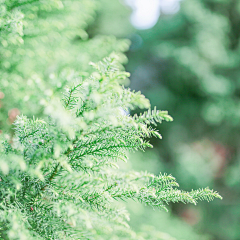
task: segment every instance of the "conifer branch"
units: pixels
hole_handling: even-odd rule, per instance
[[[116,206],[115,201],[131,199],[152,207],[167,209],[167,205],[172,202],[179,202],[196,204],[200,199],[210,201],[221,196],[209,188],[188,192],[180,190],[175,178],[166,174],[155,176],[150,173],[119,170],[118,162],[127,160],[127,151],[144,150],[152,145],[145,139],[153,136],[161,139],[160,133],[152,126],[172,119],[166,111],[152,110],[148,99],[140,92],[135,92],[121,86],[131,74],[120,70],[122,62],[118,56],[129,47],[129,41],[104,36],[85,41],[80,49],[83,55],[102,60],[92,64],[94,71],[82,60],[78,61],[79,53],[67,50],[73,45],[69,40],[69,36],[79,35],[79,32],[87,34],[84,26],[79,30],[79,24],[73,19],[77,18],[80,22],[89,23],[96,9],[95,1],[62,1],[51,0],[43,2],[29,0],[18,2],[5,1],[1,7],[0,39],[3,56],[7,56],[12,67],[1,74],[15,85],[23,84],[25,91],[18,99],[7,86],[6,81],[0,81],[0,88],[4,90],[16,106],[24,106],[34,112],[25,111],[28,116],[35,115],[42,119],[29,118],[25,116],[19,116],[14,123],[15,134],[11,145],[6,143],[7,138],[0,142],[0,237],[11,240],[24,239],[30,240],[45,239],[90,239],[123,239],[144,240],[128,226],[129,217],[127,211]],[[24,52],[37,54],[35,60],[41,58],[37,51],[33,52],[34,46],[41,46],[44,53],[50,45],[56,52],[61,51],[54,58],[46,56],[46,61],[33,63],[40,69],[31,68],[25,73],[21,70],[22,66],[16,63],[27,60]],[[50,74],[49,81],[40,77],[52,63],[59,63],[59,55],[69,57],[61,66],[56,66],[57,71]],[[137,108],[149,110],[137,115],[131,116],[129,112]],[[68,59],[71,66],[80,66],[80,73],[68,69]],[[18,43],[23,44],[23,34],[33,37],[27,39],[26,44],[18,48]],[[62,40],[55,46],[67,46],[62,50],[54,47],[56,37]],[[15,50],[12,58],[8,46],[14,45]],[[30,18],[25,20],[23,32],[23,15],[20,9]],[[29,100],[25,93],[35,96]],[[29,77],[31,72],[36,72],[36,76]],[[14,70],[16,66],[17,71],[10,73],[9,69]],[[61,67],[66,65],[67,69],[62,71]],[[44,16],[39,22],[38,16]],[[37,38],[41,35],[42,39]]]

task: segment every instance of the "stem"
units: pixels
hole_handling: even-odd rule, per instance
[[[53,179],[57,173],[58,171],[59,163],[58,163],[55,168],[48,181],[49,184]],[[45,186],[40,189],[43,191],[44,191],[48,184],[45,185]]]
[[[42,190],[40,191],[44,191],[49,183],[51,182],[57,173],[61,168],[60,163],[58,163],[55,168],[48,180],[48,183],[40,189]],[[69,147],[65,152],[65,153],[63,154],[68,156],[71,152],[72,151]],[[77,137],[73,142],[73,144],[75,144],[77,140]],[[59,167],[60,165],[60,169]]]

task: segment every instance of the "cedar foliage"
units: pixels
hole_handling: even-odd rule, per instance
[[[5,135],[1,134],[0,161],[0,239],[145,239],[152,239],[151,234],[135,233],[128,225],[129,216],[126,210],[118,206],[119,201],[131,199],[156,208],[165,209],[169,202],[179,202],[196,204],[198,200],[213,200],[213,198],[221,198],[219,194],[207,188],[188,192],[180,190],[174,176],[163,174],[156,176],[147,172],[126,172],[118,168],[118,161],[127,161],[127,151],[143,150],[153,146],[145,139],[152,136],[162,138],[154,126],[163,121],[173,121],[166,111],[152,110],[149,101],[139,92],[135,92],[123,86],[130,74],[121,70],[124,58],[121,52],[126,50],[127,41],[118,41],[112,37],[98,37],[88,40],[86,29],[96,8],[96,1],[18,1],[3,1],[1,8],[1,43],[1,52],[4,57],[1,61],[1,76],[3,80],[0,84],[2,100],[1,128]],[[131,116],[128,112],[137,108],[150,109],[142,114]],[[10,115],[13,106],[25,114],[16,117]],[[90,63],[94,70],[90,70],[85,61],[91,56],[96,63]],[[8,124],[15,120],[13,124],[14,133],[10,134],[11,125],[5,124],[8,111]],[[84,8],[89,14],[79,15],[78,10]],[[167,239],[159,233],[157,239]],[[79,21],[85,22],[79,30]],[[79,57],[85,54],[86,60]],[[80,34],[80,38],[74,39]]]

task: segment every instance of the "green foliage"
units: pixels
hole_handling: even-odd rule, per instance
[[[2,226],[7,229],[8,239],[15,239],[17,235],[21,239],[41,237],[45,239],[73,238],[88,239],[107,239],[116,235],[122,235],[128,238],[136,239],[128,228],[126,212],[115,207],[113,203],[117,200],[133,199],[153,207],[164,208],[170,202],[196,203],[197,200],[211,200],[215,197],[221,198],[218,194],[208,189],[187,192],[176,189],[178,185],[172,176],[163,175],[155,176],[146,172],[124,172],[117,170],[118,166],[116,162],[120,159],[126,160],[125,150],[139,150],[151,146],[143,137],[158,136],[157,131],[147,124],[154,119],[156,124],[164,119],[171,120],[166,111],[149,111],[139,117],[125,114],[121,109],[126,109],[130,106],[141,107],[149,106],[148,100],[139,93],[130,93],[130,89],[125,89],[117,82],[127,74],[119,73],[112,58],[107,58],[102,62],[95,64],[98,74],[94,73],[90,77],[80,81],[71,88],[67,88],[60,116],[58,109],[51,108],[51,114],[48,120],[29,119],[19,116],[15,122],[15,138],[12,146],[2,147],[1,166]],[[21,228],[12,230],[14,224],[19,225],[18,218],[22,224]],[[13,214],[12,219],[4,217],[9,213]],[[107,224],[108,228],[102,228]]]
[[[4,1],[1,7],[5,10],[7,15],[11,16],[15,13],[22,16],[18,23],[23,29],[21,34],[14,30],[1,23],[6,27],[0,29],[3,39],[0,46],[0,53],[2,57],[0,61],[0,88],[5,96],[1,101],[0,126],[1,130],[9,129],[11,124],[14,120],[15,112],[10,110],[17,110],[29,117],[33,115],[40,117],[43,111],[43,107],[44,99],[51,97],[57,92],[61,92],[64,85],[68,80],[66,75],[71,75],[72,69],[75,69],[79,75],[88,76],[91,72],[90,61],[99,61],[110,54],[114,51],[119,58],[119,63],[126,63],[126,57],[121,53],[128,49],[129,41],[125,40],[118,40],[113,36],[94,36],[90,40],[87,32],[94,19],[97,3],[91,0],[73,1],[63,1],[53,0],[41,2],[42,1]],[[15,23],[10,27],[17,27]],[[4,16],[3,21],[8,21]]]
[[[141,39],[142,45],[135,44],[135,50],[128,54],[130,61],[127,67],[128,71],[133,72],[131,87],[143,92],[157,108],[167,108],[176,121],[169,125],[160,125],[161,132],[167,141],[161,142],[161,148],[153,138],[152,144],[158,148],[159,158],[163,160],[158,169],[164,167],[165,171],[170,172],[179,180],[179,184],[185,189],[199,188],[206,185],[219,190],[225,199],[220,203],[216,201],[210,204],[201,204],[198,213],[198,221],[192,221],[183,216],[188,210],[189,206],[173,207],[175,213],[198,229],[203,233],[210,233],[213,239],[240,239],[240,233],[238,225],[240,214],[240,202],[239,173],[240,169],[239,156],[239,142],[240,138],[239,131],[239,82],[240,70],[239,66],[240,18],[240,6],[239,1],[225,1],[203,0],[199,1],[183,0],[179,11],[173,15],[161,15],[157,25],[152,29],[136,32],[136,39]],[[149,79],[147,84],[145,78]]]
[[[123,53],[130,43],[124,40],[119,41],[112,37],[97,37],[88,40],[86,25],[91,23],[96,7],[95,1],[49,1],[44,3],[37,1],[3,1],[4,22],[0,30],[9,42],[3,42],[0,51],[4,57],[0,62],[2,111],[0,118],[2,131],[6,134],[1,135],[0,156],[0,238],[8,240],[55,239],[141,239],[172,239],[169,235],[157,231],[136,233],[128,225],[129,215],[125,208],[119,207],[119,201],[133,200],[155,208],[166,209],[170,202],[195,203],[199,200],[211,201],[215,198],[222,198],[219,194],[207,188],[188,192],[180,190],[174,176],[163,174],[155,175],[145,171],[139,172],[122,170],[118,165],[119,160],[127,161],[127,151],[145,150],[152,146],[146,138],[161,136],[155,128],[159,122],[172,120],[167,111],[152,110],[148,99],[139,92],[134,92],[123,86],[128,80],[129,74],[122,70],[122,64],[125,60]],[[131,116],[128,111],[136,109],[150,109],[143,114]],[[89,63],[95,68],[93,72],[87,63],[91,60],[98,63]],[[23,39],[25,44],[20,40],[10,41],[9,35],[16,39]],[[8,111],[8,127],[5,123]],[[19,27],[23,22],[23,32]],[[17,117],[20,111],[25,114]],[[10,130],[11,126],[14,121],[14,129]],[[20,14],[18,19],[13,13]]]

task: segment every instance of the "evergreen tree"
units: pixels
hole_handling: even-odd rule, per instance
[[[91,23],[97,5],[95,1],[62,1],[54,0],[46,2],[36,1],[5,0],[1,6],[1,53],[2,57],[0,68],[1,80],[0,84],[1,108],[1,128],[3,132],[0,150],[0,235],[1,239],[124,239],[169,239],[169,237],[156,231],[135,233],[128,225],[129,216],[125,209],[119,206],[119,201],[131,199],[156,208],[165,209],[170,202],[196,203],[200,200],[212,201],[214,197],[221,198],[219,194],[207,188],[187,192],[178,189],[178,185],[174,177],[164,174],[154,175],[147,172],[124,171],[118,168],[118,162],[127,160],[126,151],[142,150],[153,146],[145,139],[152,136],[162,138],[154,126],[163,121],[173,121],[167,111],[151,110],[149,101],[142,94],[123,87],[129,76],[123,69],[122,64],[125,60],[123,53],[127,48],[129,43],[124,40],[117,40],[113,37],[97,36],[88,40],[87,25]],[[129,116],[129,111],[137,108],[150,110],[138,115]],[[87,65],[90,60],[98,63],[91,62],[92,69]],[[6,125],[6,115],[9,119]]]

